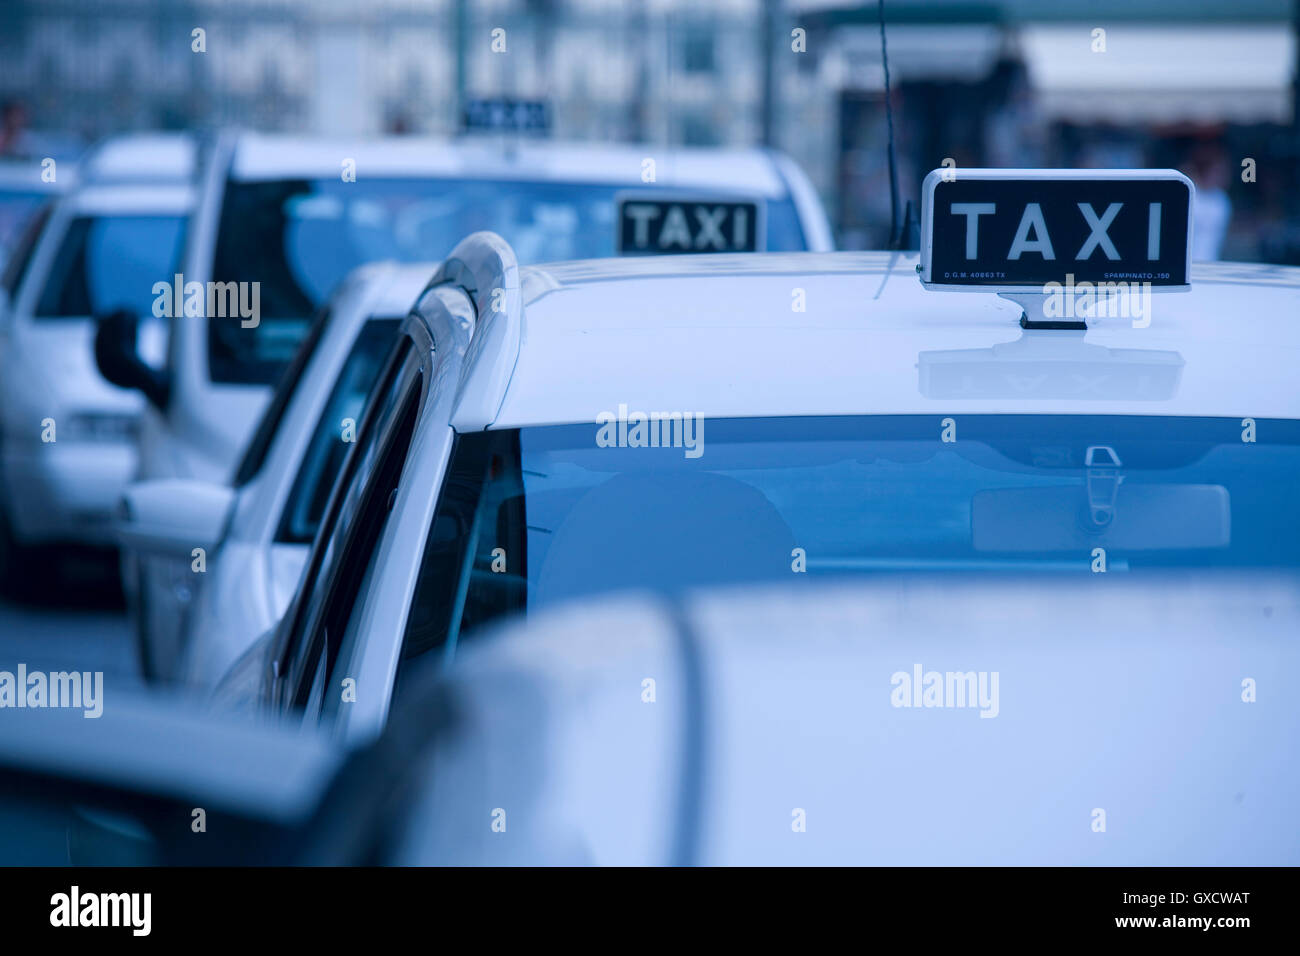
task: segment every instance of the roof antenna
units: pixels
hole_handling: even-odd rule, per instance
[[[892,250],[901,250],[911,226],[912,215],[910,200],[902,223],[899,216],[899,194],[896,159],[895,140],[892,106],[891,83],[888,61],[884,11],[884,0],[878,0],[878,9],[883,69],[885,86],[885,100],[888,134],[888,165],[890,185],[891,217],[888,247]]]

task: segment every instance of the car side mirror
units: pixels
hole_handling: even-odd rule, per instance
[[[100,373],[109,382],[120,387],[140,391],[153,406],[165,413],[170,397],[170,382],[166,372],[151,368],[140,356],[138,346],[139,318],[128,309],[119,309],[98,319],[94,343],[95,360]]]
[[[123,493],[116,529],[119,545],[140,554],[169,555],[189,560],[195,547],[210,552],[220,545],[236,491],[229,486],[189,479],[159,479],[130,484]]]

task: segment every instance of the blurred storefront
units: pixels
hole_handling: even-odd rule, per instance
[[[1299,2],[1261,0],[1230,5],[1152,0],[1033,3],[888,0],[888,38],[902,194],[915,198],[923,174],[948,159],[960,166],[1173,166],[1186,172],[1199,186],[1196,256],[1300,262],[1300,200],[1284,186],[1300,174],[1300,143],[1296,128]],[[876,247],[886,240],[889,206],[883,76],[877,6],[822,0],[794,2],[822,54],[817,70],[837,100],[839,135],[834,190],[841,240],[848,247]]]
[[[21,103],[33,127],[91,138],[123,129],[240,126],[364,136],[382,132],[455,133],[468,97],[511,96],[547,100],[556,138],[645,142],[654,146],[771,144],[795,156],[823,194],[844,246],[879,246],[887,238],[889,203],[878,6],[859,0],[213,0],[8,0],[0,5],[0,103]],[[1172,165],[1189,172],[1202,188],[1202,210],[1222,223],[1222,238],[1206,248],[1225,256],[1300,262],[1300,197],[1286,186],[1300,174],[1296,126],[1297,0],[885,0],[902,193],[915,199],[923,173],[948,158],[959,166]],[[1255,160],[1248,182],[1243,161]]]

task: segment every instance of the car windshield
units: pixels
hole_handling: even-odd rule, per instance
[[[41,205],[48,198],[48,194],[37,191],[8,189],[0,188],[0,264],[4,263],[21,237],[23,228]]]
[[[1138,574],[1159,568],[1300,566],[1300,498],[1293,493],[1300,466],[1300,421],[1040,415],[785,418],[697,421],[689,415],[655,425],[629,413],[626,420],[461,435],[426,549],[408,629],[406,657],[421,653],[508,611],[530,610],[572,598],[627,589],[672,594],[702,586],[810,575],[953,570],[1080,574]]]
[[[81,216],[71,221],[49,271],[36,308],[37,317],[50,318],[96,316],[122,307],[140,316],[158,315],[154,308],[159,297],[154,285],[164,283],[170,290],[181,252],[184,217],[163,215],[132,215],[124,216]]]
[[[235,471],[232,483],[235,487],[243,487],[259,474],[284,417],[306,370],[316,352],[332,314],[331,303],[327,302],[318,313],[292,359],[283,372]]]
[[[598,184],[476,179],[371,179],[359,174],[354,183],[339,179],[231,182],[227,188],[218,235],[213,281],[258,283],[260,320],[256,328],[243,327],[237,317],[209,320],[209,372],[213,381],[272,384],[291,357],[312,315],[342,276],[365,261],[440,261],[465,235],[482,230],[496,231],[510,243],[521,264],[611,256],[615,254],[615,196],[626,187]],[[793,203],[787,199],[767,203],[766,248],[772,251],[803,250],[805,241]]]

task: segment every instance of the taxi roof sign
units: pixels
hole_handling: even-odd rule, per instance
[[[487,131],[541,134],[550,131],[550,112],[545,101],[520,99],[509,97],[469,99],[462,109],[462,127],[466,132]]]
[[[1049,283],[1142,283],[1154,291],[1184,291],[1188,290],[1194,184],[1177,170],[971,169],[947,168],[930,171],[922,186],[920,278],[925,288],[1003,293],[1042,292]]]
[[[619,193],[614,197],[617,209],[616,246],[619,255],[643,255],[728,252],[740,253],[761,251],[765,243],[765,204],[761,199],[735,195],[725,197],[664,191],[633,190]]]

